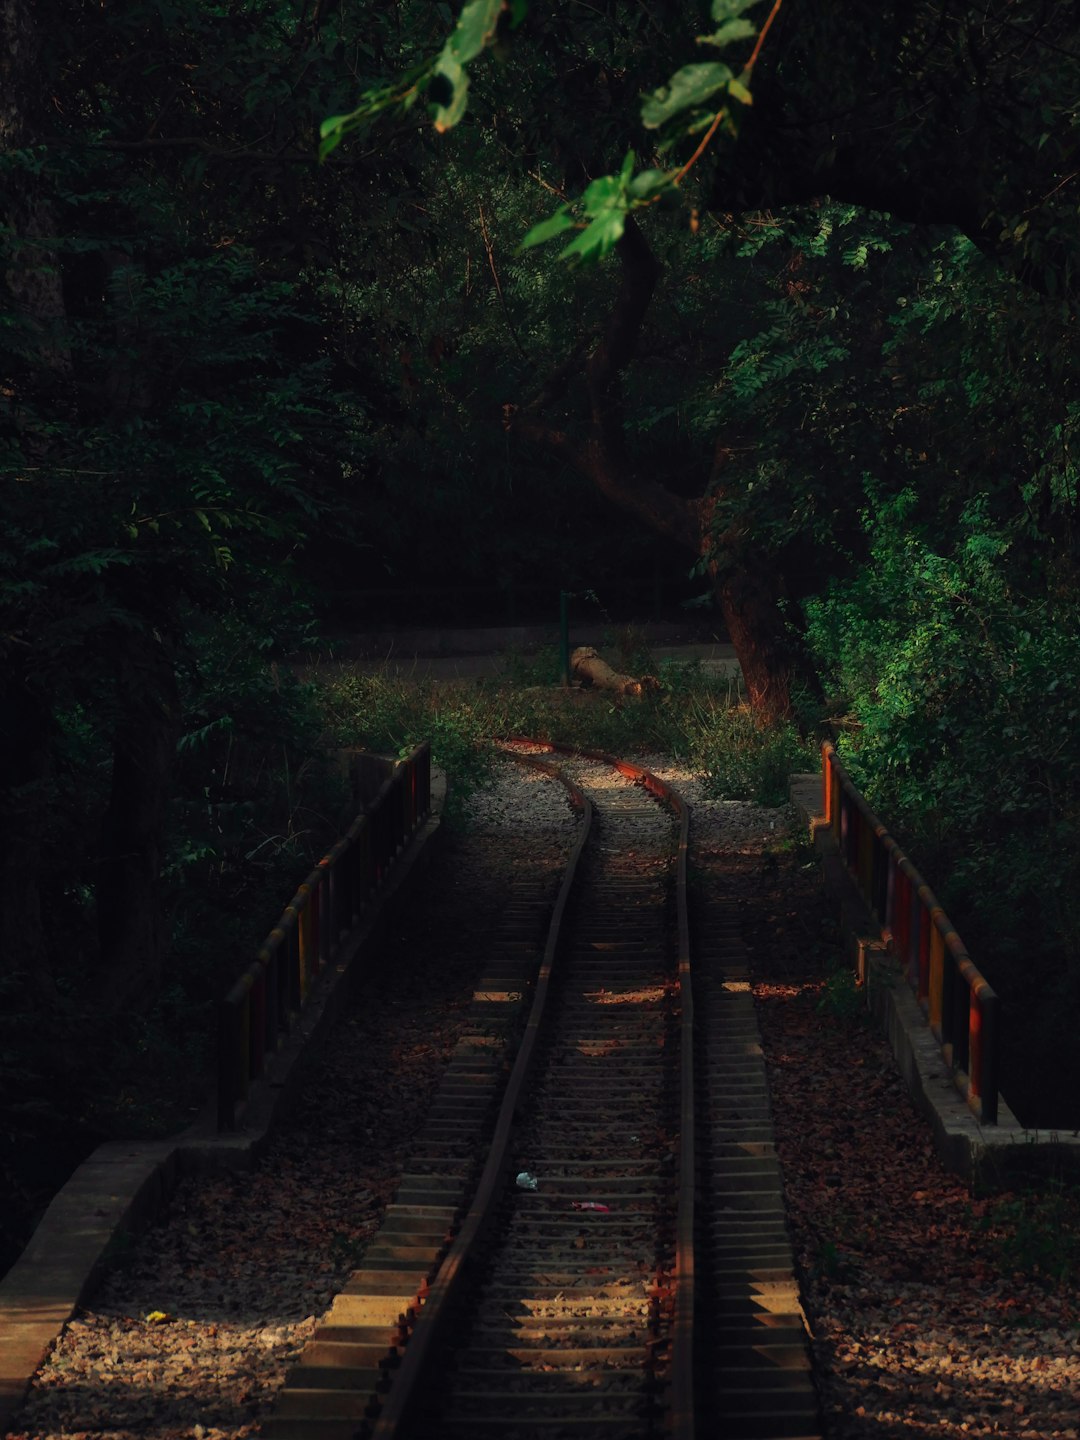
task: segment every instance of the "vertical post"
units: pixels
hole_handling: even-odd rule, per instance
[[[930,1026],[939,1043],[944,1043],[947,1038],[943,1031],[944,995],[945,979],[943,938],[938,927],[933,921],[933,916],[929,915],[929,977],[928,993],[929,1007],[928,1018]]]
[[[252,1080],[261,1077],[265,1068],[266,1004],[266,975],[263,967],[257,964],[253,968],[253,982],[250,996],[251,1004],[251,1015],[249,1045],[250,1058],[249,1073]]]
[[[307,998],[310,981],[314,974],[311,899],[310,887],[306,883],[299,887],[297,894],[298,901],[296,919],[298,972],[299,976],[299,1010]]]
[[[998,1080],[999,1004],[997,995],[983,993],[980,997],[982,1047],[981,1052],[981,1117],[984,1124],[996,1124],[998,1120]]]
[[[279,947],[275,946],[271,948],[263,946],[257,958],[266,973],[266,984],[265,1031],[264,1050],[268,1053],[274,1051],[278,1045],[282,1011],[281,1004]]]
[[[870,911],[876,911],[876,898],[874,886],[874,860],[875,838],[871,825],[866,815],[859,810],[858,819],[858,844],[856,860],[859,885],[864,899]]]
[[[568,593],[564,590],[560,590],[560,631],[559,650],[560,680],[563,687],[568,689],[570,681],[569,648]]]
[[[929,1004],[931,964],[930,954],[931,948],[931,925],[930,913],[920,895],[917,902],[918,906],[919,957],[918,968],[918,997],[920,1001],[926,1000]]]
[[[289,1006],[290,1015],[298,1016],[302,1007],[304,994],[303,985],[299,930],[296,911],[291,905],[285,912],[286,919],[283,928],[285,932],[283,944],[287,958]]]
[[[830,753],[823,743],[821,752],[822,758],[822,801],[825,824],[831,831],[834,827],[834,819],[832,805],[832,795]]]

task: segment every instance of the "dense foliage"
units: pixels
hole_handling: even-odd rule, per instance
[[[560,111],[558,145],[534,134],[515,152],[535,165],[529,177],[561,201],[547,220],[515,222],[526,248],[557,239],[570,262],[618,253],[618,275],[572,277],[585,316],[579,326],[543,306],[568,284],[546,264],[515,266],[509,295],[524,366],[504,344],[510,431],[691,552],[720,607],[760,714],[819,713],[813,688],[788,690],[782,673],[797,662],[804,630],[846,752],[877,802],[912,839],[995,983],[1009,997],[1014,1039],[1061,1069],[1077,1004],[1075,691],[1076,645],[1075,176],[1068,161],[1075,135],[1076,21],[1058,6],[889,6],[857,21],[828,6],[745,19],[754,6],[718,2],[712,12],[743,65],[686,65],[657,89],[627,89],[584,40],[590,21],[574,27],[596,89],[575,95],[574,116],[589,134],[567,134],[571,112]],[[472,125],[461,147],[476,185],[479,133],[505,137],[503,75],[474,65],[467,103],[455,71],[453,104],[434,110],[438,128]],[[539,63],[559,23],[547,12],[515,37],[491,26],[471,34],[462,61],[473,62],[488,41],[508,47],[503,70]],[[651,52],[653,82],[674,70],[681,40],[674,31]],[[1013,1070],[1014,1094],[1026,1109],[1047,1078]],[[688,230],[657,213],[678,188],[687,192]],[[544,339],[558,357],[543,380],[527,373]],[[367,100],[327,138],[375,118]],[[477,3],[462,16],[464,31],[486,8]],[[1030,966],[1032,935],[1039,935],[1040,966]],[[786,644],[769,611],[784,615]]]
[[[1080,30],[1072,8],[1044,0],[923,0],[870,7],[735,0],[590,6],[473,0],[458,14],[424,0],[383,7],[285,0],[0,1],[0,652],[5,684],[0,716],[0,883],[0,986],[13,1021],[5,1038],[5,1133],[70,1119],[75,1083],[105,1047],[118,1085],[86,1124],[120,1127],[115,1096],[199,1066],[188,1046],[261,914],[340,819],[324,757],[326,714],[283,663],[326,615],[327,597],[353,593],[350,624],[379,586],[587,589],[678,574],[736,642],[757,721],[831,722],[877,803],[906,832],[999,989],[1050,995],[1063,1030],[1078,1001],[1076,655],[1076,108]],[[791,730],[750,737],[747,717],[670,690],[711,741],[693,751],[721,786],[746,790],[790,760]],[[472,731],[436,710],[425,717],[469,769]],[[381,700],[358,689],[355,716],[342,733],[374,736]]]

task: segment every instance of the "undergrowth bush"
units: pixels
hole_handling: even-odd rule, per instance
[[[831,964],[817,1006],[819,1012],[849,1025],[866,1020],[865,996],[850,965],[841,960]]]
[[[1080,1276],[1080,1190],[1056,1178],[1044,1187],[1004,1196],[994,1202],[980,1224],[981,1231],[988,1234],[999,1268],[1007,1275],[1021,1273],[1048,1283],[1071,1284]]]
[[[52,964],[50,991],[32,991],[17,973],[0,978],[0,1272],[17,1253],[51,1194],[93,1147],[105,1139],[147,1138],[174,1133],[188,1123],[212,1091],[216,1001],[245,967],[306,874],[349,821],[348,790],[322,743],[325,721],[313,690],[271,659],[289,617],[280,613],[263,628],[228,613],[191,621],[180,676],[182,726],[166,822],[162,891],[170,939],[160,993],[147,1008],[113,1012],[102,1004],[94,982],[97,936],[95,886],[100,817],[107,800],[108,736],[75,704],[57,714],[57,774],[49,805],[44,921]]]
[[[626,755],[664,754],[704,772],[715,797],[777,805],[786,800],[788,774],[816,762],[793,727],[758,728],[731,681],[706,673],[699,664],[660,666],[661,690],[630,700],[602,691],[539,687],[518,656],[504,675],[470,685],[411,684],[384,674],[365,674],[342,668],[317,677],[333,743],[400,754],[426,737],[432,741],[434,759],[451,777],[451,793],[459,795],[457,815],[469,794],[488,779],[496,737],[522,735]],[[640,669],[651,669],[647,657],[637,654]],[[525,673],[530,683],[519,683]]]
[[[56,1119],[96,1135],[121,1137],[167,1133],[186,1121],[208,1091],[213,1048],[215,1002],[246,965],[305,875],[349,821],[347,789],[321,743],[325,723],[313,689],[273,661],[283,633],[303,620],[279,606],[263,625],[235,611],[188,616],[187,644],[178,672],[182,717],[164,839],[162,899],[169,936],[161,992],[146,1009],[103,1010],[92,978],[98,941],[94,899],[96,853],[79,835],[93,836],[105,802],[109,760],[107,740],[78,708],[59,715],[64,766],[52,846],[63,885],[47,895],[46,919],[55,988],[52,997],[14,995],[9,1003],[21,1023],[0,1033],[10,1071],[0,1104],[0,1125],[24,1103],[23,1095],[46,1096]]]
[[[1059,1067],[1076,1052],[1065,1017],[1075,1015],[1080,1004],[1080,606],[1071,590],[1030,574],[1011,554],[1014,536],[989,521],[983,502],[970,502],[949,545],[933,543],[915,520],[919,497],[908,493],[881,501],[864,518],[871,541],[871,562],[810,606],[810,638],[841,711],[840,753],[855,782],[905,844],[950,913],[977,962],[1008,1003],[1010,1039],[1027,1053],[1002,1081],[1009,1102],[1032,1124],[1070,1126],[1080,1118]],[[1025,1090],[1051,1099],[1054,1113],[1024,1112]]]
[[[493,737],[502,730],[498,718],[483,690],[426,683],[415,685],[389,675],[367,674],[345,668],[316,676],[328,728],[328,743],[341,747],[355,747],[401,758],[425,739],[431,742],[433,763],[446,771],[451,781],[448,793],[447,820],[459,824],[469,797],[488,782],[495,749]]]
[[[790,724],[764,728],[757,724],[747,704],[720,701],[710,693],[687,697],[687,727],[690,737],[690,754],[705,777],[709,794],[717,798],[749,800],[769,807],[784,803],[788,796],[788,779],[791,773],[815,768],[816,758],[811,745]]]

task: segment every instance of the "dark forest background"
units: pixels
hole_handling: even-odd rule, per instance
[[[831,732],[873,803],[906,838],[1048,1070],[1069,1053],[1080,1007],[1080,656],[1077,578],[1077,313],[1080,27],[1070,6],[1036,0],[904,0],[871,6],[637,3],[468,6],[472,52],[449,66],[457,13],[440,3],[307,0],[0,0],[0,885],[0,1149],[9,1157],[30,1137],[76,1155],[101,1135],[166,1129],[198,1097],[212,1004],[296,879],[343,821],[323,701],[286,662],[327,637],[387,620],[387,591],[407,591],[410,622],[446,619],[446,591],[490,597],[467,620],[525,618],[537,594],[637,591],[633,619],[683,605],[737,645],[756,725]],[[154,1064],[193,1078],[160,1112],[135,1097]],[[344,114],[349,135],[319,163],[320,126]],[[521,248],[529,228],[553,216],[549,242]]]

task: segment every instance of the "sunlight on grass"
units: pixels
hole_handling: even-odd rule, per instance
[[[435,763],[445,769],[451,781],[451,820],[462,818],[469,796],[489,782],[500,736],[523,736],[632,757],[662,754],[687,776],[702,776],[714,798],[774,805],[786,800],[788,773],[816,766],[816,757],[792,726],[761,728],[728,680],[693,666],[666,666],[659,692],[626,701],[603,691],[522,685],[509,675],[470,682],[409,682],[388,671],[374,674],[339,666],[311,672],[327,722],[329,743],[400,754],[423,738],[431,739]],[[598,785],[619,788],[623,782],[614,776]]]

